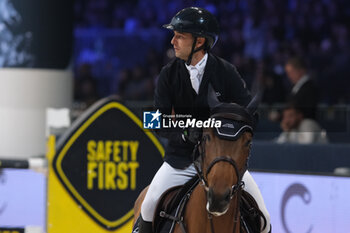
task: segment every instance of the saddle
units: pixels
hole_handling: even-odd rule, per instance
[[[198,176],[195,176],[187,182],[182,186],[174,187],[168,190],[163,194],[158,202],[156,209],[155,214],[153,221],[153,233],[168,233],[173,232],[176,223],[179,223],[181,227],[185,227],[183,221],[184,210],[192,192],[199,182]]]
[[[166,191],[161,197],[157,205],[157,206],[153,222],[153,232],[158,233],[173,233],[176,223],[180,224],[180,226],[183,230],[184,233],[186,232],[186,227],[183,220],[186,205],[194,188],[198,185],[199,181],[198,177],[196,175],[184,185],[180,186],[174,187]],[[263,218],[264,220],[264,227],[266,226],[266,222],[265,218],[262,213],[259,209],[257,204],[253,197],[246,191],[242,190],[241,200],[240,204],[241,220],[241,232],[254,233],[259,233],[261,228],[261,223],[260,219]]]

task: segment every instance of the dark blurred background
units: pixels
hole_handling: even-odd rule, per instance
[[[74,68],[75,80],[74,97],[76,109],[84,109],[100,98],[115,94],[128,101],[138,101],[152,103],[154,88],[159,70],[174,56],[170,42],[172,33],[160,26],[169,22],[176,12],[185,7],[194,6],[204,7],[216,16],[221,27],[219,40],[212,52],[235,64],[253,94],[258,89],[263,89],[263,102],[261,106],[261,119],[257,137],[266,140],[274,139],[280,132],[279,113],[285,103],[292,86],[287,77],[284,68],[287,60],[292,57],[302,57],[306,62],[309,74],[319,89],[319,100],[316,120],[328,131],[331,142],[350,142],[349,131],[350,80],[347,70],[350,64],[350,41],[349,37],[350,15],[350,1],[344,0],[226,0],[220,1],[204,0],[200,1],[178,0],[75,0],[74,43]]]

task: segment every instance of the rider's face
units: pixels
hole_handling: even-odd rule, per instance
[[[175,31],[174,30],[174,35],[171,41],[171,43],[173,46],[175,52],[175,56],[181,59],[186,60],[187,60],[192,48],[192,46],[194,39],[191,33],[183,33]]]

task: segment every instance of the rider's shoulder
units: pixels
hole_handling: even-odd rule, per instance
[[[171,59],[165,66],[164,65],[162,69],[168,70],[173,69],[175,69],[179,67],[179,66],[183,66],[184,65],[184,61],[180,59],[175,57],[176,58]]]
[[[220,57],[212,54],[210,54],[210,59],[213,59],[216,64],[221,68],[230,69],[234,69],[234,70],[236,69],[234,65],[223,58]]]
[[[163,66],[160,72],[160,76],[164,76],[168,77],[169,76],[173,76],[170,74],[175,74],[180,71],[178,70],[185,69],[184,61],[180,59],[175,57],[176,58],[171,59],[167,64]]]

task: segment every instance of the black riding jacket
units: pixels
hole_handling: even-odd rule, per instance
[[[245,106],[250,102],[251,96],[244,82],[234,66],[221,58],[209,53],[207,62],[202,80],[199,89],[198,96],[192,87],[189,73],[183,60],[176,58],[163,67],[159,75],[158,82],[156,87],[154,100],[155,108],[160,110],[163,115],[191,115],[193,118],[207,120],[210,112],[207,99],[208,85],[210,83],[216,93],[216,95],[221,102],[233,102]],[[165,156],[164,160],[174,167],[179,169],[184,168],[190,165],[192,161],[191,155],[194,147],[190,142],[184,142],[181,135],[184,130],[180,128],[172,129],[160,129],[157,133],[161,136],[167,138],[169,142],[165,150]]]

